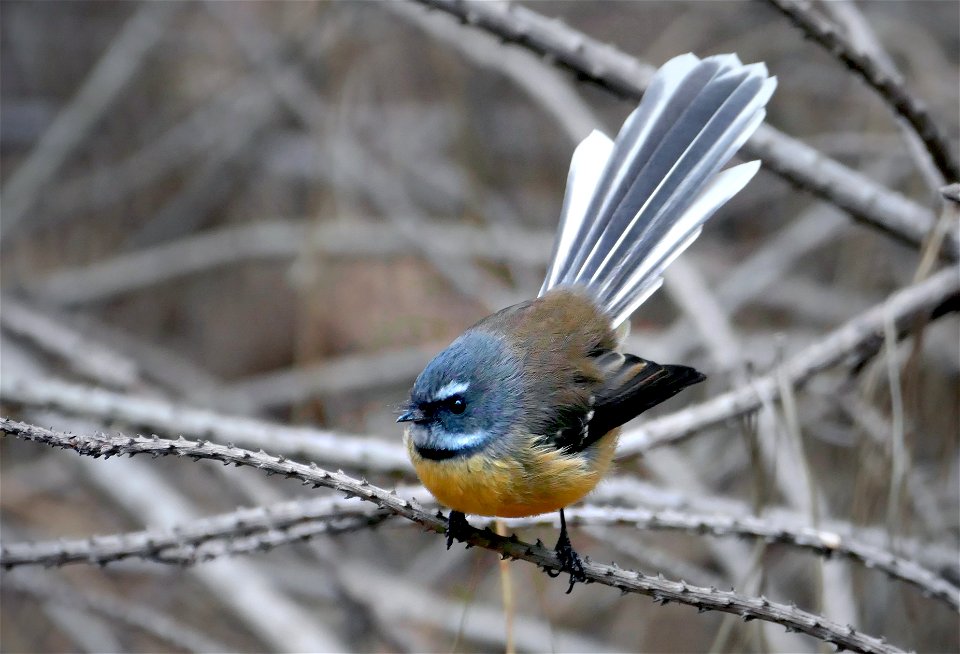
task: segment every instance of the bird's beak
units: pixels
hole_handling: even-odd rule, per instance
[[[403,414],[397,418],[397,423],[404,422],[415,422],[422,421],[425,417],[424,413],[418,409],[411,409]]]

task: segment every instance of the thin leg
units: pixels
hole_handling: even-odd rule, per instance
[[[556,553],[561,565],[560,569],[557,574],[565,572],[570,574],[570,584],[566,592],[569,594],[577,582],[585,582],[586,578],[582,562],[579,556],[573,548],[567,530],[564,510],[560,508],[560,518],[561,524],[560,535],[555,548]]]
[[[466,535],[465,530],[469,529],[470,525],[462,512],[451,510],[448,518],[448,522],[446,531],[447,549],[449,550],[455,540],[462,540]]]

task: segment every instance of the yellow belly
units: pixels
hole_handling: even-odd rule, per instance
[[[406,439],[409,454],[420,480],[441,503],[460,512],[479,515],[507,517],[522,517],[555,511],[579,500],[592,490],[607,471],[612,460],[619,432],[618,428],[605,435],[590,448],[589,454],[566,455],[549,448],[531,446],[522,450],[522,454],[510,459],[494,459],[482,452],[470,456],[439,460],[424,459],[415,450],[410,439]]]

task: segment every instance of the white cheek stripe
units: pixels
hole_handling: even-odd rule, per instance
[[[444,449],[456,451],[457,450],[466,449],[483,442],[487,439],[487,432],[474,432],[472,433],[445,433],[440,443]]]
[[[454,381],[448,383],[440,388],[435,395],[435,400],[444,400],[454,395],[464,393],[469,387],[469,382]]]

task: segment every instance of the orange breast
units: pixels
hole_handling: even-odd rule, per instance
[[[520,454],[509,459],[495,459],[485,452],[438,461],[424,458],[417,454],[410,439],[406,438],[409,455],[421,481],[442,504],[460,512],[487,516],[520,517],[552,512],[579,500],[593,489],[606,472],[612,460],[619,430],[612,430],[584,452],[573,455],[563,454],[554,449],[533,445],[529,436],[529,447],[520,448]]]

